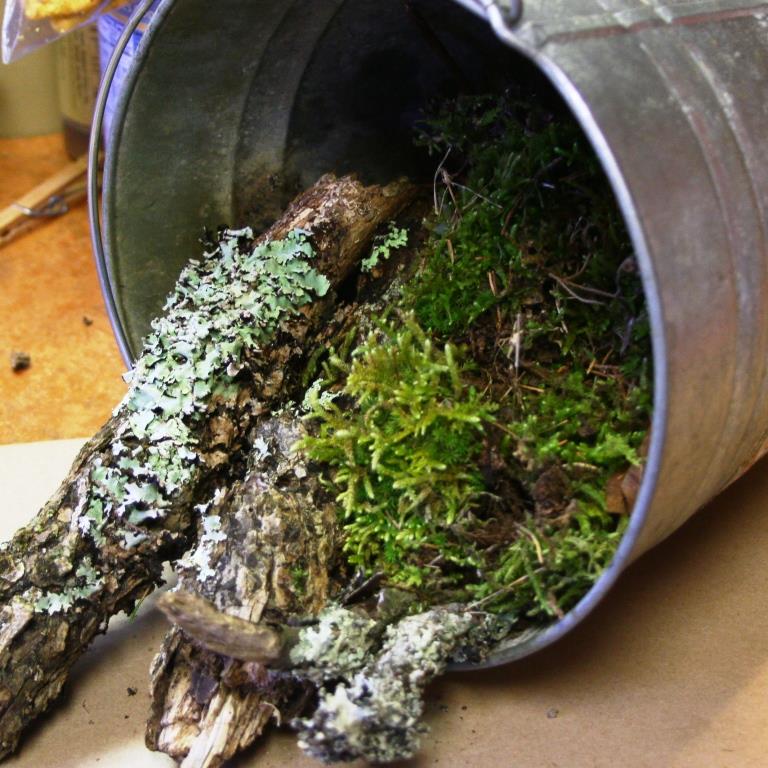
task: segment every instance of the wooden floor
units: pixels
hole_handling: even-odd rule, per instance
[[[126,387],[121,378],[125,368],[118,351],[102,301],[92,255],[85,205],[81,203],[61,218],[45,222],[0,248],[0,444],[87,436],[96,431],[122,397]],[[0,139],[0,210],[68,162],[60,134],[29,139]],[[15,350],[29,353],[33,363],[28,370],[15,374],[11,369],[10,357]]]

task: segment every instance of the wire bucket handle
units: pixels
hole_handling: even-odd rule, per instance
[[[106,106],[118,67],[129,41],[153,5],[156,0],[142,0],[127,23],[113,51],[103,76],[95,104],[90,136],[88,156],[88,211],[91,233],[92,246],[100,284],[113,330],[122,356],[128,366],[132,367],[134,359],[128,341],[118,317],[117,303],[109,277],[109,270],[106,260],[104,242],[99,209],[99,159]]]

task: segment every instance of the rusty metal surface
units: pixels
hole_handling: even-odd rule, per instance
[[[731,0],[524,0],[522,16],[512,26],[491,0],[455,0],[475,14],[449,30],[458,47],[487,69],[499,58],[487,31],[530,60],[551,80],[585,130],[610,179],[636,249],[651,315],[656,379],[653,432],[646,474],[629,528],[612,565],[582,602],[552,628],[513,639],[491,662],[500,663],[532,653],[563,635],[591,610],[632,560],[668,535],[764,452],[768,435],[768,162],[768,4]],[[343,165],[345,152],[372,171],[392,171],[393,147],[383,126],[360,139],[362,124],[343,112],[358,80],[336,88],[366,52],[378,55],[395,51],[424,77],[413,84],[414,96],[436,86],[440,76],[427,56],[418,55],[390,4],[365,0],[318,2],[316,23],[307,27],[295,3],[218,1],[215,18],[238,16],[238,23],[216,22],[201,0],[166,0],[150,32],[147,53],[132,74],[133,90],[123,98],[124,127],[107,158],[105,209],[110,265],[122,316],[134,341],[190,251],[196,227],[259,209],[259,195],[277,187],[276,199],[287,192],[290,178],[302,183],[321,170]],[[306,82],[336,93],[315,105],[325,123],[312,133]],[[277,66],[286,39],[297,39],[291,66]],[[457,7],[452,0],[428,2],[441,18]],[[225,35],[233,57],[222,54]],[[176,192],[175,207],[164,201]]]

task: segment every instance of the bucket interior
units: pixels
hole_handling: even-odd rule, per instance
[[[455,94],[495,92],[511,86],[555,111],[568,111],[555,89],[529,60],[498,40],[488,24],[452,0],[327,0],[313,4],[310,15],[305,4],[222,0],[214,7],[200,0],[166,0],[161,6],[144,41],[146,49],[129,76],[114,119],[105,171],[104,231],[109,276],[119,317],[114,322],[124,333],[133,358],[185,262],[200,250],[199,239],[204,228],[248,224],[258,231],[270,225],[296,193],[312,184],[322,173],[356,173],[363,181],[384,183],[401,175],[427,180],[434,174],[435,162],[414,145],[413,127],[429,103]]]
[[[428,103],[460,93],[498,92],[511,87],[558,115],[570,112],[554,86],[531,61],[498,39],[488,23],[452,0],[325,0],[312,4],[310,13],[305,3],[228,0],[164,0],[144,41],[145,49],[130,75],[113,124],[105,173],[105,226],[107,261],[121,326],[133,357],[185,263],[200,252],[200,233],[224,225],[267,228],[295,195],[325,173],[356,173],[363,181],[384,183],[402,175],[425,181],[433,179],[436,161],[414,145],[414,127]],[[595,604],[616,577],[613,566],[585,602],[552,627],[513,638],[489,661],[495,663],[526,655],[566,632]]]
[[[233,202],[235,218],[269,225],[293,195],[312,184],[322,173],[355,173],[366,183],[386,183],[401,175],[429,180],[436,164],[414,142],[414,124],[423,118],[426,105],[457,94],[495,92],[512,85],[540,99],[559,100],[554,90],[532,64],[497,39],[487,24],[456,4],[439,0],[418,0],[414,2],[348,2],[329,17],[311,50],[307,50],[300,72],[284,68],[279,60],[281,50],[291,55],[295,27],[289,18],[268,46],[266,68],[260,67],[251,83],[242,114],[233,167]]]

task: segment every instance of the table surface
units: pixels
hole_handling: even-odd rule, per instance
[[[80,204],[64,217],[43,222],[0,249],[0,444],[64,438],[93,434],[106,419],[126,389],[121,377],[125,368],[115,345],[93,265],[85,204]],[[0,209],[6,207],[68,162],[60,134],[29,139],[0,139]],[[14,350],[30,353],[33,366],[22,373],[12,373],[9,357]]]
[[[449,675],[430,689],[426,720],[431,727],[420,756],[406,765],[417,768],[435,765],[532,768],[762,768],[768,764],[768,524],[768,464],[764,461],[696,516],[684,528],[633,566],[594,614],[559,644],[531,659],[496,670]],[[0,444],[87,435],[97,428],[123,394],[122,367],[101,304],[91,259],[83,207],[58,221],[49,222],[0,251]],[[149,604],[134,623],[121,622],[79,663],[60,703],[27,736],[18,755],[5,763],[13,768],[170,766],[166,757],[145,753],[141,742],[147,705],[146,670],[166,626]],[[63,476],[78,441],[0,446],[1,539],[31,516]],[[57,136],[13,142],[0,140],[0,206],[6,203],[65,161]],[[238,766],[314,765],[297,754],[291,734],[282,731],[237,762]],[[32,353],[33,367],[22,375],[11,375],[1,360],[17,347]],[[92,317],[94,325],[83,325],[82,315]]]

